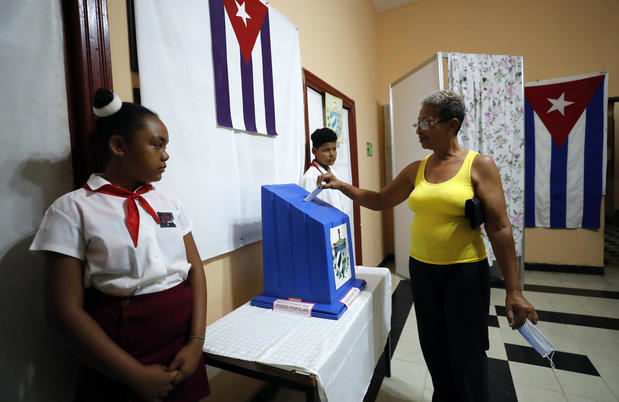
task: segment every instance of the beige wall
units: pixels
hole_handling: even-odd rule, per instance
[[[125,101],[133,102],[133,98],[131,78],[130,61],[128,38],[128,28],[126,6],[126,2],[121,0],[108,0],[108,14],[111,54],[113,82],[115,92]]]
[[[534,0],[513,2],[490,0],[455,1],[451,0],[422,0],[378,14],[379,100],[383,103],[388,103],[388,85],[439,51],[520,55],[524,57],[526,82],[601,71],[609,71],[609,96],[619,96],[619,48],[616,44],[619,33],[619,1],[613,0]],[[597,266],[603,265],[603,231],[571,230],[526,229],[525,234],[525,258],[527,262]]]
[[[376,77],[378,73],[377,53],[376,13],[370,0],[339,0],[335,2],[327,0],[276,0],[271,2],[274,8],[284,15],[299,29],[302,66],[309,70],[354,100],[356,106],[360,184],[364,187],[378,189],[382,183],[382,167],[384,163],[379,151],[382,147],[382,130],[378,118],[380,112],[377,101]],[[262,264],[261,241],[204,262],[207,280],[208,298],[207,322],[211,323],[245,302],[262,291]],[[108,5],[114,88],[124,99],[132,99],[125,0],[108,0]],[[377,265],[384,257],[382,214],[361,209],[363,259],[364,265]],[[374,144],[374,157],[365,157],[365,144],[368,140]]]
[[[605,70],[610,72],[609,96],[619,96],[619,52],[616,42],[619,37],[619,2],[615,0],[524,0],[516,2],[489,0],[422,0],[378,14],[378,44],[380,102],[388,103],[388,85],[439,51],[520,55],[525,57],[525,82],[593,72]]]

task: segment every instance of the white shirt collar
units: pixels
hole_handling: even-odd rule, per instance
[[[98,190],[100,188],[105,185],[109,184],[113,184],[104,178],[102,173],[94,173],[92,174],[91,174],[86,184],[87,184],[90,189],[94,191]],[[142,185],[135,190],[136,191],[143,187]]]
[[[87,182],[88,187],[94,191],[98,190],[98,189],[107,184],[111,184],[109,181],[104,178],[103,177],[101,173],[94,173],[92,174],[91,174]]]

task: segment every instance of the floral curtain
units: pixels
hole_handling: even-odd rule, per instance
[[[522,257],[523,247],[524,205],[524,114],[523,91],[523,57],[499,55],[448,53],[449,88],[465,96],[466,114],[461,130],[458,134],[461,146],[491,156],[494,160],[499,170],[504,190],[508,216],[512,225],[517,255]],[[492,265],[495,258],[486,235],[483,231],[489,260]]]

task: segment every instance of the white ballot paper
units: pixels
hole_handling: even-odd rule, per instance
[[[322,191],[322,187],[318,187],[315,189],[309,194],[304,198],[304,202],[312,201],[312,200],[316,198],[318,194]]]

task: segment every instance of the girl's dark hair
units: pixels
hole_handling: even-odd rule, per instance
[[[104,117],[98,117],[95,124],[94,133],[98,150],[106,162],[111,154],[108,146],[109,139],[114,135],[119,135],[128,142],[132,140],[135,132],[144,126],[145,117],[158,117],[156,113],[140,105],[128,102],[122,102],[121,107],[109,115]],[[114,92],[104,88],[100,88],[96,90],[93,99],[93,108],[98,109],[103,108],[111,104],[114,100]]]

